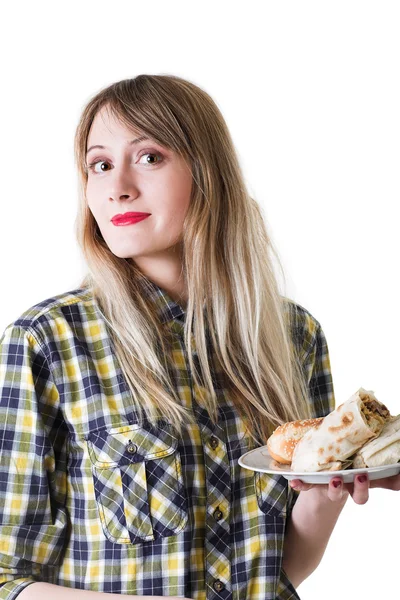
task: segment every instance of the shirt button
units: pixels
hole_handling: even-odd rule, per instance
[[[213,587],[215,591],[219,592],[225,589],[225,584],[219,580],[217,580],[213,583]]]
[[[136,445],[130,442],[127,446],[127,451],[132,454],[136,453],[137,449]]]
[[[219,440],[216,437],[212,436],[211,436],[209,441],[210,445],[213,449],[215,449],[217,448],[219,444]]]
[[[223,515],[222,511],[218,508],[214,511],[213,516],[217,521],[221,519]]]

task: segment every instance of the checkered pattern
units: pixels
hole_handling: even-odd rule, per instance
[[[187,426],[183,436],[178,437],[166,419],[153,426],[146,420],[140,423],[106,327],[89,288],[80,288],[48,299],[28,309],[5,329],[0,340],[0,599],[13,600],[24,587],[40,580],[68,587],[125,595],[179,596],[199,600],[287,600],[300,598],[282,568],[282,552],[286,525],[297,497],[283,477],[257,473],[239,467],[238,458],[255,446],[244,434],[244,424],[223,386],[211,347],[210,352],[213,379],[218,400],[218,423],[213,425],[203,405],[207,390],[193,383],[183,342],[184,310],[162,289],[151,282],[146,290],[172,342],[172,377],[182,403],[194,413],[196,422]],[[301,306],[292,334],[309,384],[313,416],[324,416],[336,407],[327,344],[319,322]],[[194,348],[194,362],[198,367],[198,357]]]

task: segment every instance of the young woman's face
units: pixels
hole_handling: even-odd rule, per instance
[[[183,160],[174,152],[149,139],[132,143],[140,135],[128,129],[102,109],[95,117],[88,135],[86,163],[88,167],[88,177],[86,195],[89,208],[93,215],[104,239],[111,251],[120,258],[131,258],[140,265],[140,257],[154,257],[174,248],[181,240],[184,220],[189,204],[192,185],[192,176],[189,168]],[[115,226],[111,219],[116,215],[128,212],[139,212],[150,213],[149,217],[130,225]],[[90,148],[99,145],[105,148]]]

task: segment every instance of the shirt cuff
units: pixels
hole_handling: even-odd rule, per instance
[[[276,593],[276,600],[301,600],[294,587],[287,576],[283,568],[281,568],[281,574],[280,579],[277,586]]]
[[[0,588],[0,600],[12,600],[17,599],[18,596],[23,589],[33,583],[38,582],[26,576],[25,578],[20,578],[4,583]]]

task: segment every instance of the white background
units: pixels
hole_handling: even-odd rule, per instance
[[[75,2],[19,2],[2,9],[1,188],[0,250],[2,275],[0,305],[1,329],[35,303],[78,286],[86,270],[72,231],[77,207],[77,183],[73,155],[73,136],[82,108],[91,96],[107,84],[143,73],[181,75],[205,89],[218,104],[230,128],[251,194],[263,205],[269,232],[278,249],[286,273],[288,295],[307,308],[320,321],[328,341],[338,406],[361,386],[373,390],[395,415],[400,413],[399,370],[399,237],[398,233],[400,134],[400,6],[398,2],[340,1],[231,2],[87,1]],[[356,505],[350,497],[334,531],[320,566],[298,589],[302,600],[373,599],[397,596],[398,553],[400,492],[372,489],[366,505]]]

